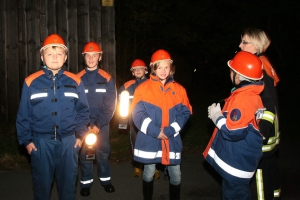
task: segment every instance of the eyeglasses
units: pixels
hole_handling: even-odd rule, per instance
[[[144,68],[132,68],[132,71],[136,72],[134,71],[140,71],[146,69]]]
[[[245,45],[250,44],[252,42],[241,41],[239,42]]]
[[[98,54],[85,54],[85,57],[90,59],[91,58],[95,59],[96,58],[100,57],[101,55],[100,53],[98,57]]]

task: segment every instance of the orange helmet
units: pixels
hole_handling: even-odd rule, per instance
[[[88,42],[84,47],[82,54],[89,53],[103,53],[103,52],[99,44],[95,42]]]
[[[133,61],[131,67],[130,71],[133,71],[134,68],[144,67],[145,71],[145,75],[146,74],[148,73],[147,68],[147,67],[144,61],[140,59],[137,59]]]
[[[170,54],[166,51],[162,49],[159,49],[161,50],[156,50],[158,51],[154,52],[151,58],[150,66],[152,66],[158,62],[161,61],[169,61],[171,63],[174,61],[171,58]]]
[[[65,42],[64,41],[59,35],[55,34],[52,34],[47,37],[46,37],[44,41],[41,50],[40,48],[40,52],[41,52],[45,49],[49,47],[56,46],[63,48],[66,52],[68,52],[68,48],[65,46]]]
[[[132,68],[143,67],[146,69],[147,69],[146,65],[144,61],[140,59],[137,59],[133,61],[131,67],[130,71],[131,71],[134,69]]]
[[[234,71],[244,77],[253,80],[259,80],[263,78],[262,63],[259,58],[255,55],[251,53],[243,51],[240,51],[235,55],[233,59],[228,61],[228,66]]]

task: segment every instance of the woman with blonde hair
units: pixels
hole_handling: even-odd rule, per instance
[[[264,138],[262,150],[263,152],[263,157],[258,166],[256,173],[256,182],[258,199],[263,199],[267,200],[272,199],[280,199],[280,194],[281,190],[280,187],[277,160],[277,155],[278,145],[280,141],[280,136],[278,120],[278,104],[276,87],[279,81],[279,78],[269,60],[264,54],[271,42],[270,38],[268,36],[263,30],[254,28],[246,28],[241,35],[241,41],[239,46],[243,51],[247,51],[256,55],[257,55],[262,62],[263,66],[263,73],[264,75],[263,80],[265,85],[264,90],[260,95],[264,106],[266,109],[264,112],[263,117],[259,124],[260,131]]]

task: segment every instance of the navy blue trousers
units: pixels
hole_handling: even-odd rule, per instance
[[[250,190],[249,185],[249,183],[241,184],[239,184],[226,181],[228,180],[223,179],[222,182],[222,200],[251,200]]]
[[[109,130],[109,125],[104,125],[101,129],[97,136],[96,152],[97,172],[98,177],[100,181],[101,185],[106,185],[111,183],[111,174],[109,160],[110,151]],[[81,188],[89,188],[92,186],[93,182],[93,169],[94,161],[92,160],[86,160],[85,157],[85,146],[84,144],[80,152],[80,159],[81,177],[80,184]]]
[[[37,149],[37,151],[31,151],[31,161],[33,182],[34,198],[36,200],[46,200],[50,199],[51,189],[53,181],[55,176],[57,184],[59,196],[59,199],[66,200],[74,200],[76,196],[76,184],[78,172],[78,157],[79,147],[74,148],[76,141],[75,135],[68,136],[57,140],[41,138],[37,136],[33,138],[33,142]]]

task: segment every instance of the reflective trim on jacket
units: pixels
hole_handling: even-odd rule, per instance
[[[24,82],[22,91],[22,95],[16,121],[19,143],[26,146],[31,142],[34,134],[43,134],[54,135],[55,130],[58,137],[61,137],[75,133],[77,137],[82,139],[87,132],[87,125],[89,122],[89,109],[83,85],[79,78],[75,74],[62,70],[61,70],[54,76],[51,70],[43,69],[27,77]]]
[[[84,69],[76,75],[80,77],[84,85],[86,94],[88,101],[90,109],[90,120],[91,126],[96,125],[100,129],[105,125],[109,124],[112,118],[116,108],[116,87],[114,81],[108,73],[101,69],[91,71]]]
[[[138,86],[135,92],[132,104],[133,112],[133,120],[136,126],[139,130],[134,149],[134,159],[139,162],[144,163],[162,163],[167,165],[180,164],[181,162],[182,142],[179,134],[185,124],[189,118],[192,112],[192,108],[189,102],[185,89],[171,78],[168,79],[164,86],[157,77],[151,75],[149,80],[146,81]],[[168,136],[168,140],[159,140],[157,138],[162,128],[164,129],[164,133]]]
[[[263,82],[255,84],[249,84],[235,90],[231,94],[225,101],[225,104],[222,110],[224,116],[219,117],[217,120],[218,128],[216,127],[210,140],[208,145],[203,153],[203,154],[206,159],[223,178],[231,182],[240,183],[246,183],[250,181],[262,156],[262,142],[263,138],[258,129],[257,120],[262,117],[263,110],[264,108],[260,98],[259,94],[263,89]]]

